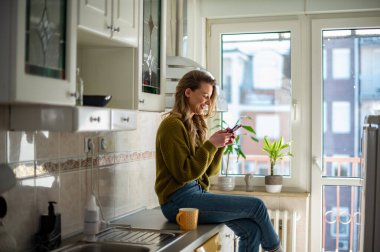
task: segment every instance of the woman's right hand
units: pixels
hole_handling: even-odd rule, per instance
[[[229,130],[220,130],[216,132],[209,138],[209,140],[215,147],[220,148],[230,144],[233,142],[235,138],[235,134],[232,132],[227,131]]]

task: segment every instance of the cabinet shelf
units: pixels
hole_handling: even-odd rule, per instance
[[[10,130],[23,130],[27,131],[40,130],[52,131],[75,132],[107,131],[128,130],[133,130],[137,128],[136,122],[137,112],[130,110],[97,107],[85,106],[78,106],[74,107],[64,106],[28,105],[15,105],[10,107]]]

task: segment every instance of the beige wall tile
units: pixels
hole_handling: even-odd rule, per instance
[[[37,213],[40,215],[44,215],[48,214],[48,202],[51,201],[58,202],[55,206],[55,212],[58,213],[60,212],[60,196],[59,192],[60,186],[59,174],[55,174],[47,174],[44,176],[38,177],[35,179],[36,193],[37,197],[36,199],[37,209]]]
[[[138,133],[137,133],[133,131],[119,131],[121,132],[116,132],[114,133],[115,145],[115,152],[120,152],[131,151],[140,150],[140,145],[139,141],[140,137],[139,137]]]
[[[74,157],[81,156],[85,155],[84,150],[84,136],[83,134],[75,133],[60,133],[59,142],[59,155],[61,158]]]
[[[59,133],[44,131],[39,131],[35,133],[35,158],[36,160],[45,159],[52,159],[59,158],[59,141],[60,135]]]
[[[115,170],[114,166],[107,166],[109,167],[105,167],[99,168],[98,175],[99,173],[98,182],[98,200],[99,200],[102,207],[103,216],[107,221],[115,216]]]
[[[80,170],[75,172],[69,172],[61,173],[60,201],[58,205],[61,212],[62,230],[62,235],[65,236],[83,229],[83,214],[81,195],[81,181]]]
[[[5,225],[8,231],[15,239],[17,243],[19,249],[29,248],[30,249],[32,245],[33,234],[37,232],[39,223],[38,215],[36,209],[36,189],[34,185],[34,178],[28,178],[30,179],[18,180],[18,184],[4,195],[7,201],[8,210],[6,216],[4,220]]]
[[[8,131],[8,143],[7,150],[8,158],[8,162],[15,162],[30,161],[35,159],[35,145],[34,136],[33,132]]]
[[[125,164],[115,165],[115,216],[120,216],[126,213],[132,209],[129,207],[128,196],[130,194],[128,182],[129,169],[134,164],[130,163]]]

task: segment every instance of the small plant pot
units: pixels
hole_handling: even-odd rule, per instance
[[[218,186],[219,190],[224,191],[230,191],[234,190],[235,186],[235,177],[229,176],[219,176],[218,179]]]
[[[277,193],[281,192],[282,188],[282,184],[283,178],[281,175],[272,175],[274,176],[267,175],[269,176],[265,176],[265,181],[266,191],[270,193]]]

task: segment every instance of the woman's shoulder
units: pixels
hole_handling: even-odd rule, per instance
[[[179,117],[174,115],[168,115],[167,117],[163,119],[161,123],[159,128],[162,130],[163,129],[167,129],[180,128],[184,127],[183,123]]]

